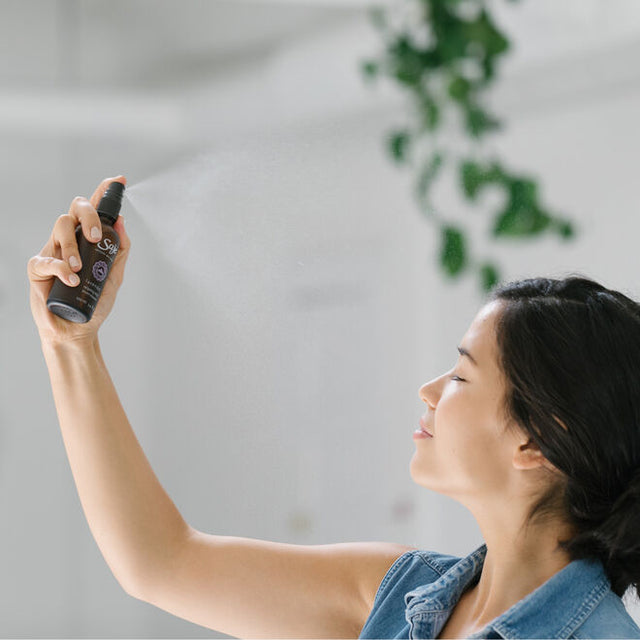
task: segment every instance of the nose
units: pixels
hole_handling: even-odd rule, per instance
[[[428,405],[431,409],[435,409],[437,402],[438,395],[436,385],[438,378],[422,385],[419,390],[419,395],[420,399]]]

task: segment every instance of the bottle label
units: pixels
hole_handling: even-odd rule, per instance
[[[116,242],[111,238],[105,235],[100,242],[92,246],[93,251],[87,252],[87,257],[90,256],[92,263],[87,266],[86,272],[87,276],[79,288],[75,290],[76,295],[75,300],[79,305],[93,313],[119,248],[119,242]],[[85,272],[84,264],[82,271]],[[89,244],[85,242],[82,244]]]
[[[66,319],[76,322],[88,321],[92,316],[120,246],[120,240],[114,229],[108,225],[103,225],[103,238],[96,244],[91,243],[83,236],[81,224],[76,226],[76,239],[83,268],[76,274],[80,277],[80,284],[75,287],[69,286],[60,278],[56,278],[53,284],[47,300],[47,305],[52,312]],[[75,318],[69,311],[68,307],[76,310]],[[65,307],[67,311],[61,311],[59,307]]]
[[[117,253],[118,249],[118,245],[111,240],[110,238],[105,236],[96,246],[99,250],[110,256],[111,256],[112,261]]]
[[[95,279],[99,282],[104,281],[108,274],[109,268],[108,264],[104,260],[99,260],[94,263],[92,270],[92,273]]]

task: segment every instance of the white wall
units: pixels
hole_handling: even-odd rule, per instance
[[[235,68],[235,72],[178,90],[171,75],[160,93],[111,88],[88,95],[74,114],[91,113],[75,132],[69,112],[81,90],[39,86],[5,89],[18,106],[4,115],[0,182],[4,200],[0,271],[3,353],[0,447],[0,494],[4,525],[0,530],[5,579],[0,584],[0,632],[12,637],[216,637],[221,636],[126,596],[109,571],[86,524],[67,462],[36,331],[29,310],[26,262],[45,243],[54,221],[76,195],[89,195],[102,178],[124,172],[132,186],[208,150],[229,170],[198,230],[188,234],[195,255],[168,253],[172,236],[162,229],[184,229],[194,222],[187,208],[156,230],[148,228],[149,213],[123,207],[133,245],[125,280],[112,314],[101,330],[101,347],[127,414],[157,476],[187,520],[202,531],[308,544],[356,540],[390,540],[462,555],[481,543],[473,517],[457,503],[412,484],[408,469],[414,447],[411,434],[424,407],[418,396],[419,386],[453,364],[456,346],[482,301],[474,279],[445,284],[437,267],[437,241],[411,199],[411,175],[390,165],[382,146],[384,132],[405,120],[402,100],[387,88],[364,89],[355,69],[362,52],[375,52],[375,34],[351,18]],[[508,166],[538,175],[549,206],[575,219],[582,228],[577,242],[565,245],[554,238],[500,247],[481,241],[475,251],[498,256],[507,278],[580,272],[639,297],[634,156],[640,138],[637,120],[640,85],[631,75],[633,39],[624,46],[564,59],[563,65],[542,61],[513,67],[492,100],[509,127],[490,144]],[[449,178],[438,188],[440,210],[481,233],[487,227],[489,209],[468,209]],[[610,60],[598,76],[578,78],[582,60]],[[31,108],[39,95],[42,117],[28,130],[19,105]],[[600,77],[626,79],[602,89]],[[128,108],[141,125],[127,125]]]

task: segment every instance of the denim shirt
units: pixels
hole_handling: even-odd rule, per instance
[[[626,610],[621,598],[614,593],[601,563],[596,560],[581,559],[573,561],[486,626],[468,637],[489,639],[556,638],[576,639],[587,638],[640,638],[640,629]],[[388,570],[379,586],[372,609],[358,638],[437,638],[467,585],[472,586],[479,580],[487,549],[484,544],[466,557],[462,558],[424,550],[411,550],[400,556]]]

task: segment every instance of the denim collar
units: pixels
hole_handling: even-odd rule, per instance
[[[592,559],[580,559],[571,562],[536,589],[489,623],[484,629],[473,634],[468,638],[483,638],[493,631],[506,638],[522,638],[533,637],[543,629],[546,637],[567,637],[586,619],[605,596],[610,588],[610,583],[600,562]],[[433,636],[438,634],[446,619],[443,613],[451,610],[459,600],[467,585],[480,576],[488,546],[484,544],[468,556],[462,559],[444,573],[435,582],[421,586],[405,594],[404,599],[406,607],[405,614],[407,622],[420,618],[424,621],[433,614]]]

